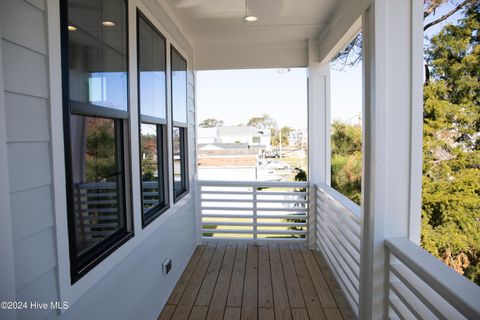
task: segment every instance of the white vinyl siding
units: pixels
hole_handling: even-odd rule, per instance
[[[58,299],[56,272],[55,238],[54,234],[51,185],[52,181],[48,93],[48,76],[46,30],[46,17],[44,1],[5,0],[0,3],[0,22],[4,93],[5,116],[7,141],[8,177],[10,194],[16,297],[17,301],[54,301]],[[54,310],[25,310],[18,313],[18,319],[41,319],[54,314]]]
[[[52,106],[50,99],[46,0],[1,0],[0,5],[0,32],[1,58],[5,112],[0,115],[5,118],[6,132],[6,142],[8,165],[8,181],[13,245],[13,262],[15,270],[15,293],[17,301],[36,301],[49,303],[60,299],[57,262],[53,182],[51,122],[51,112],[61,110],[60,106]],[[131,251],[79,298],[67,311],[60,313],[54,310],[25,310],[17,312],[17,319],[156,319],[195,249],[194,218],[194,196],[188,195],[167,211],[151,234]],[[178,29],[169,34],[178,37],[178,46],[187,48],[188,68],[188,130],[190,187],[195,171],[195,113],[194,75],[191,63],[192,50],[180,35]],[[155,1],[145,0],[146,5],[160,18],[165,16]],[[171,258],[174,266],[168,275],[162,275],[162,262],[167,258]],[[173,25],[170,20],[163,20],[170,31]],[[67,212],[56,212],[61,215]]]

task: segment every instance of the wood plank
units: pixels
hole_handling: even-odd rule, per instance
[[[343,318],[339,309],[335,308],[326,308],[324,309],[326,316],[327,320],[343,320]]]
[[[269,250],[267,244],[262,244],[259,248],[259,258],[258,281],[258,308],[273,308],[273,302],[272,285],[270,263]]]
[[[272,308],[259,308],[258,311],[258,316],[259,320],[275,320],[274,309]]]
[[[336,308],[337,305],[322,272],[313,255],[312,251],[302,247],[301,252],[305,261],[307,268],[310,274],[318,296],[320,299],[323,308]]]
[[[320,252],[316,251],[313,251],[313,254],[317,262],[320,267],[332,294],[342,315],[345,320],[355,319],[353,312],[343,293],[335,279],[326,261]]]
[[[272,242],[269,247],[270,259],[271,271],[272,283],[272,287],[274,302],[275,319],[277,320],[292,319],[290,311],[286,286],[279,252],[278,245]]]
[[[188,319],[188,317],[195,301],[198,292],[200,288],[202,283],[209,264],[215,250],[215,245],[208,245],[205,249],[200,260],[195,269],[186,287],[172,318],[174,320],[181,320]]]
[[[233,242],[228,244],[222,264],[212,298],[210,307],[207,315],[207,319],[212,320],[218,319],[222,319],[224,314],[225,308],[230,282],[235,256],[237,244]]]
[[[177,305],[172,305],[166,304],[168,305],[165,305],[161,313],[158,318],[158,320],[170,320],[175,310],[176,306]]]
[[[227,307],[225,310],[224,320],[239,320],[240,318],[241,312],[241,308],[239,307]]]
[[[309,318],[307,310],[304,308],[296,308],[291,310],[293,320],[308,320],[311,318]],[[316,319],[314,318],[313,318],[311,319]]]
[[[188,283],[204,251],[206,246],[198,246],[195,251],[175,287],[168,300],[167,304],[174,304],[174,305],[178,304]]]
[[[258,247],[254,245],[249,245],[247,251],[247,257],[245,275],[243,295],[241,317],[242,320],[257,320],[257,307],[258,291],[257,287],[258,271]]]
[[[206,318],[207,313],[208,309],[208,306],[194,306],[192,309],[190,316],[188,319],[191,320],[205,320]]]
[[[290,245],[291,254],[299,280],[309,317],[313,319],[327,319],[321,305],[320,299],[317,295],[316,290],[312,282],[312,279],[309,273],[302,255],[298,245]]]
[[[226,248],[226,246],[219,244],[216,248],[207,270],[207,272],[205,276],[196,300],[194,305],[205,306],[209,307],[213,293],[218,276],[222,263]]]
[[[289,299],[289,303],[291,308],[305,308],[305,304],[294,265],[292,259],[288,245],[280,245],[280,255],[283,268],[286,286]]]
[[[244,277],[245,273],[246,257],[247,249],[246,245],[242,244],[238,244],[235,259],[230,285],[227,301],[227,306],[232,307],[241,307],[242,302],[243,288]]]

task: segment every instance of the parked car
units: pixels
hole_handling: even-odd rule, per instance
[[[290,169],[290,166],[287,164],[283,162],[275,160],[271,161],[269,161],[266,166],[266,168],[270,169],[279,170],[286,170]]]
[[[265,158],[280,158],[280,154],[277,152],[269,152],[265,153]]]

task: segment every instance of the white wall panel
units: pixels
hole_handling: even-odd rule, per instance
[[[47,141],[50,139],[48,106],[47,99],[6,92],[5,95],[5,99],[7,135],[8,141]]]
[[[53,215],[52,202],[51,185],[45,185],[40,187],[34,188],[28,190],[11,193],[10,199],[11,203],[11,210],[14,214],[12,217],[12,224],[14,241],[20,240],[54,225],[53,224]]]

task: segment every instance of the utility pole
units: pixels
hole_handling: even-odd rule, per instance
[[[279,154],[279,158],[282,158],[282,132],[280,128],[279,133],[279,150],[280,148]]]

